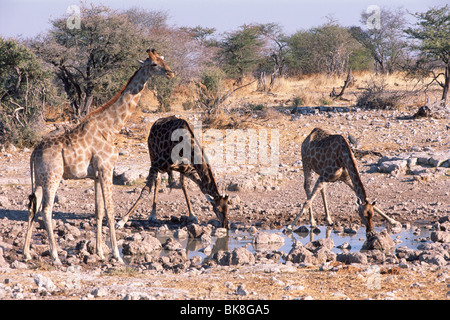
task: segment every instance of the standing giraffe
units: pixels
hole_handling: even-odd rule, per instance
[[[121,229],[128,220],[130,215],[143,200],[151,191],[153,184],[155,185],[153,205],[151,214],[149,218],[150,221],[156,219],[156,208],[158,191],[160,184],[160,180],[159,173],[167,172],[169,175],[169,183],[173,180],[173,171],[180,171],[180,180],[187,204],[189,213],[189,220],[194,221],[198,220],[193,214],[188,193],[186,188],[185,177],[192,179],[199,187],[204,194],[206,198],[213,206],[213,210],[218,218],[222,226],[228,228],[228,195],[220,195],[217,185],[209,163],[205,155],[202,147],[195,138],[192,129],[185,120],[170,116],[170,117],[158,119],[153,125],[150,131],[148,139],[148,147],[150,155],[151,165],[146,185],[142,190],[138,199],[125,216],[117,223],[117,227]],[[185,142],[185,148],[180,150],[177,147],[181,142],[175,140],[181,136],[183,137],[182,143]],[[188,154],[180,154],[182,150]]]
[[[31,260],[30,245],[33,223],[37,212],[42,210],[45,224],[48,234],[51,256],[55,264],[61,263],[58,257],[52,224],[52,209],[55,195],[61,179],[82,179],[89,178],[95,180],[95,209],[97,229],[96,244],[96,252],[103,261],[104,257],[102,246],[102,221],[106,208],[106,213],[110,234],[113,258],[122,261],[118,250],[115,232],[112,193],[112,180],[113,170],[118,156],[114,143],[115,137],[133,113],[140,98],[142,92],[150,75],[166,76],[169,80],[175,75],[155,50],[147,50],[148,58],[144,61],[140,61],[141,66],[129,80],[119,93],[103,106],[87,115],[77,126],[60,135],[46,137],[33,150],[30,161],[32,189],[29,208],[28,227],[23,251],[26,260]]]
[[[358,212],[362,222],[366,227],[368,233],[373,232],[373,224],[372,219],[375,210],[391,224],[396,224],[397,222],[388,216],[375,206],[375,201],[370,203],[368,199],[357,168],[356,161],[349,145],[343,136],[339,135],[332,135],[319,128],[315,128],[304,141],[301,148],[304,176],[304,186],[307,197],[307,200],[303,206],[301,211],[288,228],[292,229],[298,219],[305,211],[309,209],[311,226],[315,227],[316,223],[313,216],[312,202],[320,190],[323,200],[327,223],[331,226],[333,223],[328,209],[325,192],[325,183],[331,182],[341,181],[348,185],[356,194],[358,206]],[[319,177],[311,193],[312,171],[316,172]]]

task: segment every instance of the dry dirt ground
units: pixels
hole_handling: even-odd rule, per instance
[[[28,197],[31,189],[29,167],[30,150],[16,150],[7,149],[0,154],[0,246],[3,250],[3,262],[0,266],[0,299],[267,299],[448,299],[450,295],[450,275],[449,264],[442,266],[420,263],[404,265],[385,263],[377,266],[375,274],[371,265],[343,265],[339,263],[323,266],[288,264],[268,262],[237,266],[218,266],[207,268],[189,268],[180,273],[168,271],[142,270],[137,266],[121,266],[113,262],[71,265],[63,259],[63,266],[52,266],[48,256],[37,256],[30,262],[24,264],[21,253],[26,225]],[[248,119],[248,128],[259,130],[264,129],[271,134],[277,130],[279,134],[279,158],[274,175],[267,174],[261,164],[212,164],[219,186],[224,189],[234,184],[237,191],[227,191],[233,199],[229,219],[237,228],[279,229],[292,221],[306,199],[303,187],[300,147],[303,140],[313,128],[318,127],[346,136],[350,133],[360,141],[359,149],[376,151],[387,157],[416,152],[434,152],[449,151],[450,142],[448,118],[407,119],[414,111],[386,111],[322,112],[291,117],[290,109],[277,108],[269,111],[255,111]],[[379,207],[396,220],[405,224],[425,223],[432,226],[439,218],[450,215],[450,168],[421,166],[421,175],[409,167],[389,173],[380,173],[377,165],[380,157],[368,155],[358,160],[358,166],[369,197],[376,200]],[[139,113],[127,126],[128,130],[121,132],[117,146],[120,153],[117,168],[144,172],[130,185],[115,185],[114,192],[116,217],[123,215],[138,196],[149,167],[149,160],[146,143],[146,134],[154,121],[164,115],[151,113]],[[54,207],[54,218],[56,222],[78,221],[78,225],[86,221],[95,227],[93,181],[63,181],[57,193],[58,199]],[[337,183],[327,187],[328,202],[337,227],[360,223],[356,213],[355,196],[347,186]],[[177,188],[169,192],[163,183],[159,196],[158,215],[161,226],[188,212],[181,189]],[[151,209],[151,198],[137,210],[125,230],[117,233],[120,239],[135,231],[147,227],[145,221]],[[197,187],[193,186],[190,191],[194,209],[201,224],[216,217]],[[33,247],[33,252],[42,252],[47,249],[45,230],[34,228],[39,240]],[[318,224],[325,225],[321,198],[317,197],[314,207]],[[193,122],[197,115],[193,113],[177,114]],[[385,221],[377,214],[375,220],[376,226],[386,226]],[[46,288],[45,279],[51,279],[56,288]],[[310,225],[305,214],[297,225]],[[59,240],[59,250],[68,250],[64,241]],[[45,276],[44,280],[36,280],[37,273]],[[108,240],[109,231],[105,230],[104,237]],[[94,227],[90,234],[94,240]]]

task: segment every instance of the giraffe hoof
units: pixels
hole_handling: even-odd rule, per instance
[[[115,228],[118,229],[122,229],[124,227],[125,223],[125,222],[121,220],[119,221],[115,224]]]
[[[53,263],[54,266],[61,266],[62,264],[62,263],[59,258],[58,258],[54,260]]]
[[[292,232],[293,230],[293,226],[294,225],[290,224],[286,226],[284,230],[286,232]]]

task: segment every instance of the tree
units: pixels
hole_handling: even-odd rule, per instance
[[[30,146],[34,143],[38,136],[37,131],[33,123],[42,123],[37,121],[44,111],[46,103],[51,98],[50,94],[53,93],[51,82],[52,77],[49,71],[44,67],[42,63],[30,49],[16,40],[5,40],[0,37],[0,144],[11,142],[14,144]]]
[[[441,8],[433,8],[424,13],[415,13],[414,15],[418,21],[414,26],[405,30],[407,35],[416,42],[411,45],[411,48],[418,51],[418,58],[416,64],[416,70],[421,71],[422,75],[432,74],[433,79],[431,83],[436,82],[443,90],[441,99],[446,103],[450,84],[450,12],[449,4]]]
[[[360,49],[360,46],[351,36],[347,28],[340,26],[337,22],[330,19],[328,22],[320,26],[304,31],[299,31],[288,38],[287,42],[290,48],[290,54],[288,60],[288,64],[292,72],[299,72],[304,74],[319,73],[325,73],[331,75],[341,75],[345,73],[351,63],[350,59],[352,58],[355,51]]]
[[[363,29],[355,26],[350,28],[351,35],[370,52],[375,62],[375,71],[384,74],[394,72],[399,66],[404,56],[404,51],[406,47],[406,42],[404,38],[403,30],[406,25],[405,12],[401,8],[394,11],[382,8],[377,12],[363,12],[361,15],[361,22],[367,29]],[[379,15],[379,24],[371,24],[369,23],[373,14]]]
[[[220,56],[222,59],[224,66],[224,70],[231,76],[235,78],[239,85],[242,81],[244,74],[248,72],[252,72],[258,65],[261,60],[261,50],[263,46],[263,42],[261,38],[261,33],[259,27],[255,25],[243,25],[238,30],[228,33],[220,45]]]
[[[135,23],[131,23],[126,14],[120,14],[106,6],[90,6],[82,5],[81,10],[81,28],[67,28],[67,17],[57,18],[52,21],[52,27],[50,31],[34,41],[32,45],[38,55],[45,61],[53,65],[55,73],[61,82],[70,101],[74,117],[80,119],[88,113],[94,100],[100,104],[108,100],[128,79],[136,65],[136,59],[141,58],[141,54],[146,45],[145,39],[141,37]]]

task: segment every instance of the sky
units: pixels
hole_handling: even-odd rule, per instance
[[[372,5],[394,9],[402,7],[412,13],[426,11],[431,7],[442,6],[446,4],[446,0],[284,0],[110,0],[98,1],[86,0],[87,3],[103,4],[115,9],[124,10],[133,7],[139,7],[151,10],[159,10],[166,11],[170,17],[169,24],[176,26],[198,26],[214,28],[220,33],[234,30],[243,24],[276,22],[282,26],[287,34],[292,34],[299,30],[305,30],[325,23],[330,15],[343,26],[360,25],[360,14]],[[33,37],[48,30],[50,26],[49,20],[65,15],[68,7],[72,5],[80,5],[79,0],[0,0],[0,36],[8,38],[20,36],[24,38]]]

